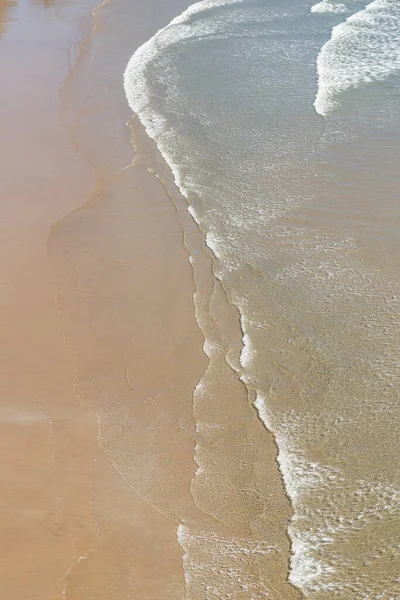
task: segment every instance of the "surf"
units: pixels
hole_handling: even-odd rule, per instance
[[[350,16],[343,22],[333,28],[329,41],[325,43],[320,52],[317,59],[318,89],[314,105],[316,112],[322,116],[326,116],[339,106],[345,92],[373,82],[383,81],[393,73],[400,70],[400,5],[397,1],[385,0],[375,0],[362,10]],[[315,6],[313,12],[318,12]],[[322,3],[317,6],[321,7]]]

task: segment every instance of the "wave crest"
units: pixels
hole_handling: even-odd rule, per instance
[[[316,112],[324,117],[338,105],[337,97],[344,91],[375,81],[383,80],[395,71],[400,70],[400,5],[397,1],[389,0],[375,0],[364,9],[350,16],[342,23],[333,28],[330,40],[323,46],[317,60],[318,84],[318,91],[314,105]]]

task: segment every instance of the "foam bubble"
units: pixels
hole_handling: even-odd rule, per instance
[[[400,69],[400,3],[393,0],[375,0],[364,9],[347,18],[346,21],[333,28],[330,40],[323,46],[317,60],[318,84],[318,91],[314,105],[316,112],[324,117],[337,105],[337,98],[339,94],[349,89],[358,87],[363,84],[384,79],[394,72]]]

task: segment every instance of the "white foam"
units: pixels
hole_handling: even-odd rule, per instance
[[[329,0],[323,0],[312,7],[311,10],[312,13],[346,13],[350,11],[345,4],[332,2]]]
[[[289,531],[292,541],[292,553],[290,581],[304,590],[314,589],[326,583],[333,574],[333,567],[315,556],[315,549],[319,549],[329,542],[337,530],[347,528],[348,524],[324,522],[318,532],[317,528],[318,520],[312,530],[301,526],[301,519],[304,515],[304,496],[315,491],[319,493],[340,477],[340,473],[320,464],[307,461],[299,452],[299,446],[296,442],[295,422],[282,423],[273,418],[267,409],[264,399],[259,396],[254,404],[261,418],[268,429],[274,433],[279,448],[278,463],[290,498],[296,514],[291,523]],[[162,155],[171,168],[176,182],[183,195],[187,195],[179,166],[175,165],[172,156],[168,154],[172,132],[168,132],[168,124],[152,110],[146,78],[146,71],[148,64],[169,46],[189,37],[206,33],[204,24],[200,25],[190,19],[194,14],[215,6],[241,3],[230,1],[211,1],[207,0],[192,6],[140,48],[131,59],[125,73],[125,91],[131,108],[138,114],[148,133],[157,143]],[[346,88],[346,77],[354,62],[351,52],[354,43],[361,48],[363,39],[371,28],[367,18],[367,26],[360,25],[356,19],[353,24],[342,24],[348,34],[332,33],[332,47],[321,51],[319,66],[322,70],[319,74],[319,100],[332,103],[338,92]],[[187,583],[197,567],[212,572],[221,554],[231,553],[233,557],[255,551],[237,540],[221,540],[214,537],[192,536],[184,526],[178,528],[178,538],[185,551],[184,557],[185,575]],[[243,327],[244,336],[241,364],[246,373],[242,377],[243,381],[249,382],[248,370],[254,356],[249,335]],[[216,256],[224,252],[220,238],[210,231],[207,236],[207,244]],[[196,565],[190,556],[198,545],[205,548],[211,560]],[[217,348],[207,341],[203,349],[210,357]],[[195,395],[200,397],[207,392],[203,381],[196,389]],[[323,69],[330,66],[336,74],[331,82]],[[324,62],[327,53],[334,57],[331,65]],[[346,56],[346,50],[350,56],[340,65],[341,53]],[[371,4],[388,5],[384,0],[377,0]],[[331,271],[325,276],[328,281],[334,281]],[[223,597],[209,591],[209,598]],[[344,40],[343,46],[334,47],[337,43]],[[361,15],[367,11],[362,11],[357,15]],[[336,7],[345,6],[337,3]],[[246,551],[240,552],[242,546]],[[197,474],[201,473],[200,465]]]
[[[187,210],[197,225],[201,224],[198,216],[193,207],[194,206],[189,206]]]
[[[355,88],[367,83],[384,79],[394,72],[400,69],[400,3],[396,0],[375,0],[364,9],[347,18],[346,21],[333,28],[330,40],[323,46],[317,60],[318,84],[318,91],[314,105],[316,112],[323,116],[327,115],[337,104],[338,95],[348,89]]]
[[[345,539],[352,532],[370,528],[372,523],[380,520],[386,515],[396,514],[400,507],[400,490],[387,484],[362,480],[348,481],[338,469],[329,466],[307,461],[299,449],[297,441],[305,428],[310,428],[310,418],[303,423],[301,419],[292,412],[275,417],[268,410],[266,400],[259,394],[254,404],[263,423],[274,434],[279,450],[277,459],[287,492],[291,500],[295,513],[290,522],[288,532],[292,542],[289,581],[306,594],[319,590],[340,591],[350,584],[348,572],[344,581],[341,571],[342,565],[339,555],[336,563],[328,562],[329,548],[337,538]],[[359,598],[366,598],[363,580],[357,580],[357,569],[354,569],[354,583],[360,590]],[[318,418],[320,426],[328,425]],[[312,503],[307,502],[312,497]]]
[[[211,34],[213,30],[213,25],[207,22],[206,31],[202,22],[194,24],[191,20],[195,15],[219,6],[239,4],[244,0],[204,0],[192,5],[180,15],[172,20],[167,26],[161,29],[135,52],[131,58],[124,73],[124,86],[127,99],[130,106],[144,124],[152,138],[159,127],[155,126],[144,112],[149,102],[149,94],[146,79],[146,69],[150,62],[156,58],[158,54],[171,45],[199,34]],[[215,23],[215,30],[219,25]]]
[[[203,344],[203,350],[206,356],[211,360],[212,357],[217,356],[221,353],[221,347],[210,339],[206,339]]]
[[[240,357],[240,363],[243,368],[249,368],[253,359],[255,355],[255,350],[249,335],[245,333],[242,339],[243,346]]]
[[[151,108],[151,95],[146,77],[146,72],[150,63],[165,52],[167,48],[187,39],[202,36],[221,35],[221,28],[227,23],[217,18],[193,20],[193,17],[218,7],[243,4],[244,0],[203,0],[192,5],[180,15],[175,18],[165,27],[161,29],[135,52],[131,58],[124,73],[124,87],[126,96],[131,109],[137,114],[147,133],[156,143],[159,150],[164,159],[171,169],[175,183],[184,197],[188,198],[188,182],[184,181],[180,167],[175,161],[169,150],[172,133],[169,129],[166,120]],[[168,89],[167,94],[173,93],[173,80],[168,72]],[[194,220],[199,224],[198,216],[191,211]]]
[[[287,492],[295,508],[300,497],[304,493],[323,485],[333,477],[338,475],[337,471],[328,468],[313,462],[308,462],[298,453],[297,448],[293,447],[290,440],[297,436],[294,435],[296,425],[295,421],[295,417],[287,417],[286,422],[282,421],[278,424],[268,409],[265,400],[259,393],[254,404],[261,420],[267,429],[273,433],[279,449],[278,460],[279,465],[285,484]],[[286,430],[290,431],[291,435],[286,435]]]
[[[205,238],[205,242],[208,248],[211,250],[215,257],[220,258],[221,254],[219,248],[218,239],[214,232],[210,231],[208,233],[207,231]]]

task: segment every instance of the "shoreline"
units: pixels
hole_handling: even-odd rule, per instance
[[[188,515],[187,506],[176,509],[180,524],[178,531],[179,541],[184,551],[184,565],[186,577],[186,593],[192,598],[208,597],[210,588],[213,594],[226,595],[242,580],[257,594],[261,594],[271,587],[278,596],[288,598],[298,594],[292,587],[282,587],[283,577],[287,577],[288,546],[282,540],[282,530],[288,536],[287,526],[291,512],[281,476],[276,481],[276,473],[272,467],[272,457],[277,467],[276,447],[268,446],[273,438],[267,440],[265,430],[258,438],[257,429],[248,410],[257,407],[252,397],[246,393],[231,370],[225,371],[226,365],[233,366],[234,373],[240,373],[240,368],[236,368],[244,354],[242,335],[236,312],[232,307],[215,279],[215,263],[207,249],[203,248],[209,263],[205,273],[196,263],[202,252],[190,251],[197,285],[196,319],[205,338],[204,351],[209,361],[207,367],[194,391],[194,411],[195,431],[189,427],[185,430],[195,443],[195,460],[197,469],[190,485],[190,493],[200,514],[195,510]],[[167,188],[167,197],[183,200],[181,217],[185,230],[197,237],[192,224],[186,223],[187,205],[171,184]],[[157,153],[153,148],[147,169],[160,177],[159,170],[164,173],[165,167],[159,163]],[[238,556],[243,552],[246,556],[257,554],[261,544],[262,564],[252,558],[238,565]],[[253,475],[248,482],[248,465],[253,469],[255,464],[265,471],[259,481]],[[253,496],[250,502],[238,493],[245,481]],[[235,571],[236,584],[232,580],[231,571],[225,570],[225,559],[228,552],[230,569]],[[273,518],[275,529],[272,538],[275,542],[263,547],[264,539],[270,539]],[[265,485],[267,481],[275,486],[273,494],[265,495]],[[264,517],[268,511],[268,525],[264,529],[260,523],[260,516]],[[258,463],[254,451],[261,452],[264,447],[264,459]],[[297,539],[296,559],[301,561],[301,547]],[[169,506],[176,506],[176,496],[169,498]],[[279,560],[270,557],[276,550],[281,554]],[[187,235],[187,248],[196,243]],[[246,448],[257,440],[251,452],[246,454]],[[227,403],[233,414],[226,418]],[[240,470],[241,461],[247,465],[246,469]],[[162,175],[163,182],[172,176]],[[284,491],[285,501],[278,500]],[[266,424],[259,413],[257,419]],[[224,557],[224,561],[220,562],[221,551]],[[154,504],[159,502],[159,492]],[[203,574],[207,568],[206,580]]]
[[[236,427],[240,427],[248,419],[251,423],[250,439],[256,440],[255,447],[261,454],[265,449],[268,457],[260,461],[251,456],[263,471],[264,480],[253,481],[259,496],[264,498],[263,508],[261,512],[265,512],[271,501],[271,494],[264,489],[269,485],[274,487],[273,518],[274,522],[272,536],[277,545],[269,546],[280,554],[279,561],[275,557],[261,566],[248,565],[249,569],[242,577],[250,578],[255,593],[265,593],[264,582],[268,581],[277,598],[303,598],[301,591],[289,581],[289,561],[291,557],[292,540],[288,530],[293,511],[291,497],[286,487],[278,458],[279,448],[274,434],[262,417],[256,403],[257,391],[251,384],[243,379],[244,367],[241,362],[246,350],[240,312],[217,274],[216,256],[206,241],[206,232],[201,230],[192,207],[182,193],[175,179],[176,173],[155,143],[152,127],[147,132],[145,123],[140,123],[154,146],[153,160],[161,161],[162,178],[169,194],[175,201],[183,227],[196,283],[195,306],[196,321],[205,339],[204,350],[209,362],[206,370],[194,392],[194,410],[198,431],[201,431],[201,416],[197,419],[196,406],[202,402],[202,387],[210,386],[212,400],[206,408],[213,419],[213,403],[219,396],[227,403],[220,408],[225,411],[231,399],[224,388],[230,386],[235,389],[236,409],[241,416]],[[238,513],[242,512],[239,521],[250,543],[248,553],[253,552],[251,542],[254,532],[248,522],[255,519],[260,506],[255,505],[250,508],[237,497]],[[191,598],[202,598],[201,582],[192,583],[196,578],[196,565],[191,565],[186,553],[184,559],[191,584],[188,588]],[[196,444],[195,455],[198,468],[192,484],[192,492],[196,500],[196,481],[204,466],[198,458],[200,445],[214,444],[213,433],[208,438],[207,434]],[[207,382],[207,373],[214,370],[225,371],[229,383],[222,386],[219,377]],[[203,425],[207,428],[235,429],[234,416],[231,423]],[[207,502],[203,505],[197,500],[205,512],[221,520],[221,516],[214,513]],[[229,535],[234,539],[238,532],[228,528],[221,534],[228,536],[223,544],[228,544]],[[218,295],[219,306],[215,315],[211,307],[214,295]],[[217,582],[215,588],[221,593],[225,582]],[[151,39],[145,43],[146,51],[151,52]],[[268,522],[267,538],[271,533],[271,516]],[[128,96],[129,91],[125,72],[125,91]],[[229,582],[225,592],[229,594],[233,582]],[[214,555],[210,564],[218,563],[218,558]],[[172,22],[179,21],[181,15],[177,15]],[[230,489],[228,493],[236,495],[235,489]],[[237,463],[246,458],[237,456]],[[256,546],[263,543],[262,539],[255,542]],[[222,520],[228,523],[229,519],[224,515]],[[207,485],[204,481],[200,483],[207,489]],[[126,70],[131,69],[132,59]],[[223,479],[224,475],[221,471],[218,475]],[[219,318],[223,324],[224,330],[220,326]],[[221,575],[221,569],[214,568]],[[228,450],[233,453],[233,445]],[[234,481],[234,473],[229,473]],[[182,542],[183,551],[187,550]],[[219,329],[219,336],[214,334]]]
[[[124,19],[121,14],[110,14],[110,6],[102,5],[103,11],[96,10],[95,36],[96,54],[92,50],[93,38],[87,41],[83,52],[60,95],[64,114],[72,116],[74,144],[99,174],[100,179],[90,200],[52,227],[48,245],[49,256],[58,276],[67,334],[80,371],[77,383],[80,398],[97,416],[100,430],[99,441],[105,460],[100,461],[98,478],[94,483],[95,511],[100,534],[97,547],[85,561],[81,561],[70,578],[70,590],[90,587],[97,594],[102,588],[120,597],[184,597],[184,586],[180,550],[176,537],[178,514],[196,512],[189,490],[194,469],[191,412],[191,393],[203,369],[202,341],[192,311],[193,278],[175,209],[160,183],[147,169],[144,156],[137,149],[135,156],[126,122],[131,115],[122,88],[116,93],[117,78],[123,76],[117,61],[124,62],[120,55],[102,70],[107,52],[115,52],[111,26]],[[105,92],[90,107],[85,100],[92,95],[90,88]],[[122,511],[117,521],[113,507],[116,503]],[[103,82],[116,81],[106,90]],[[80,108],[68,114],[69,106]],[[122,488],[117,494],[110,486]]]
[[[95,21],[60,92],[62,122],[68,128],[88,183],[76,179],[78,194],[60,207],[47,239],[46,228],[40,223],[41,240],[54,273],[48,273],[47,296],[58,296],[47,331],[52,331],[55,321],[64,354],[51,356],[46,337],[37,354],[42,363],[41,378],[47,382],[48,370],[69,367],[61,382],[73,390],[73,399],[48,400],[50,431],[62,430],[53,442],[70,472],[61,533],[71,555],[57,584],[64,599],[85,600],[89,589],[92,597],[184,599],[208,598],[210,593],[229,594],[239,577],[255,594],[265,593],[267,581],[277,598],[299,598],[299,594],[287,582],[289,552],[286,527],[291,514],[277,466],[274,439],[260,422],[247,391],[238,376],[243,345],[239,319],[215,274],[212,256],[174,183],[172,173],[137,121],[126,127],[131,114],[123,92],[121,64],[126,65],[126,43],[133,45],[134,31],[123,21],[134,9],[125,1],[94,6]],[[155,26],[151,5],[134,7],[143,17],[136,22],[138,46],[149,38]],[[190,4],[175,0],[157,17],[166,24]],[[44,253],[28,281],[33,290],[48,267]],[[58,567],[53,539],[42,540],[54,563],[48,574],[53,576]],[[30,324],[32,305],[16,306],[12,318],[17,321],[24,310]],[[43,599],[46,582],[31,576],[25,586],[36,586]],[[80,441],[64,443],[72,421],[76,426]],[[51,494],[59,493],[61,473],[53,470]],[[82,447],[87,451],[86,474],[78,475]],[[28,592],[10,587],[4,593],[22,600]],[[40,481],[45,490],[51,486],[42,474],[35,474],[34,485]],[[48,194],[56,195],[63,184],[62,174]],[[42,321],[32,335],[38,341],[44,332]],[[80,517],[71,543],[72,524]],[[32,463],[44,460],[33,452]],[[79,489],[86,495],[78,506]],[[49,520],[46,510],[39,523]],[[271,534],[276,543],[265,542]],[[50,525],[50,535],[57,535]]]

